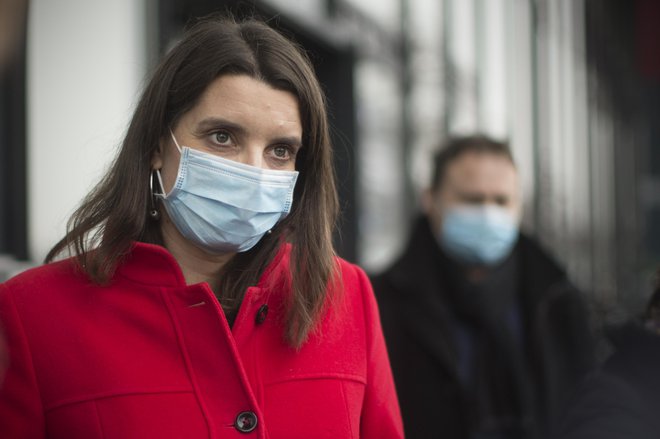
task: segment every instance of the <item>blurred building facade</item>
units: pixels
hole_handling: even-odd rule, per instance
[[[649,273],[660,260],[660,78],[657,22],[660,9],[655,1],[577,0],[118,0],[106,3],[100,0],[32,0],[28,9],[24,47],[11,76],[3,85],[0,130],[3,156],[0,165],[0,252],[4,259],[38,261],[64,232],[65,220],[114,155],[146,74],[191,19],[217,10],[262,17],[306,48],[328,95],[343,212],[337,243],[340,254],[377,273],[401,250],[422,189],[430,176],[430,155],[447,136],[479,132],[510,141],[521,172],[526,210],[524,224],[566,265],[576,282],[606,309],[621,303],[634,310],[645,298]]]

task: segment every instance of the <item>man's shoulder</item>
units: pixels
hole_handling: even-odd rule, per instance
[[[382,270],[369,272],[369,276],[376,292],[377,296],[389,296],[394,297],[405,293],[409,290],[419,288],[421,281],[425,276],[423,272],[424,270],[425,262],[415,255],[408,252],[404,252]]]
[[[554,267],[552,268],[563,273],[564,271],[560,264],[552,253],[538,238],[533,235],[523,231],[521,231],[519,235],[519,247],[521,252],[528,261],[532,263]]]
[[[533,238],[528,235],[521,234],[520,269],[522,292],[528,305],[528,309],[544,309],[548,315],[567,322],[578,320],[589,319],[589,310],[586,298],[583,293],[570,278],[568,274],[549,252]]]
[[[517,249],[521,268],[521,275],[531,283],[545,286],[546,288],[564,286],[567,288],[574,288],[571,283],[565,270],[561,264],[543,244],[536,238],[524,232],[521,232]]]
[[[400,271],[397,267],[397,262],[391,264],[384,269],[374,272],[369,272],[368,275],[374,290],[375,295],[379,302],[390,301],[395,300],[398,295],[400,295],[399,291],[401,288],[401,284],[397,285],[396,279],[400,276],[399,271]]]

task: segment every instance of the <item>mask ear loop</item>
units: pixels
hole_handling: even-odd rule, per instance
[[[172,138],[173,142],[174,140],[175,145],[180,153],[181,155],[182,153],[182,149],[179,145],[178,142],[175,137],[171,129],[170,130],[170,134]]]
[[[149,217],[154,221],[159,221],[161,216],[160,212],[157,207],[155,198],[158,196],[163,197],[165,196],[163,183],[161,175],[158,169],[154,169],[151,173],[149,181],[150,193],[150,202]],[[172,139],[180,154],[183,152],[177,141],[171,129],[169,131]],[[154,192],[154,186],[155,188],[154,179],[157,178],[160,191],[158,194]]]
[[[154,188],[154,179],[156,174],[158,178],[160,184],[160,176],[158,170],[152,170],[149,181],[150,193],[150,205],[149,216],[152,221],[159,221],[161,216],[156,204]]]

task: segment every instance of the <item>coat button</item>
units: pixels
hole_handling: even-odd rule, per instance
[[[269,310],[268,305],[264,304],[258,309],[255,320],[256,324],[258,325],[262,324],[265,320],[267,316]]]
[[[236,419],[235,423],[235,427],[239,432],[244,433],[249,433],[256,429],[258,421],[255,413],[251,411],[247,411],[239,413]]]

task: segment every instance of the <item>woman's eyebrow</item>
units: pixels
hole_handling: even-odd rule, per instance
[[[272,143],[279,144],[286,144],[294,147],[298,149],[302,147],[302,140],[300,137],[296,136],[287,136],[283,137],[277,137],[271,140]]]
[[[226,119],[215,117],[211,117],[203,119],[197,123],[196,128],[197,133],[205,133],[211,130],[221,128],[227,129],[231,131],[235,132],[239,134],[244,134],[248,131],[241,125]]]

